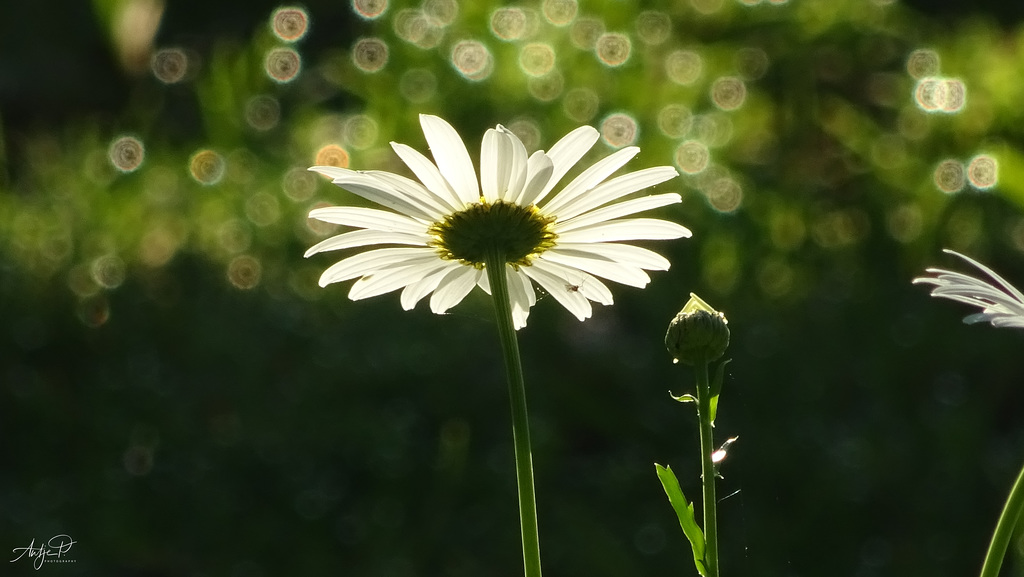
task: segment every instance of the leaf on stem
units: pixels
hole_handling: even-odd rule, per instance
[[[726,457],[729,447],[739,439],[737,435],[726,440],[711,456],[714,468],[715,476],[717,477],[721,477],[719,470],[722,463]]]
[[[687,403],[691,402],[696,403],[697,399],[694,395],[690,394],[685,394],[678,396],[673,394],[669,391],[671,397],[675,400],[682,403]]]
[[[713,427],[716,417],[718,403],[724,377],[724,371],[725,367],[732,359],[727,359],[718,365],[714,378],[710,384],[710,421]]]
[[[694,515],[694,509],[693,504],[688,502],[684,495],[677,479],[670,467],[666,467],[656,464],[656,470],[659,478],[672,506],[676,513],[683,531],[691,544],[696,570],[704,577],[708,577],[708,573],[704,564],[705,550],[705,541],[703,532],[697,524]]]

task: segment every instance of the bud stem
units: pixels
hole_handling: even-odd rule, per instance
[[[541,567],[531,448],[525,388],[517,339],[512,317],[506,273],[505,254],[497,248],[491,248],[486,253],[485,267],[495,308],[496,319],[506,368],[512,412],[512,422],[524,562],[526,577],[541,577]]]
[[[1009,495],[1006,503],[998,521],[981,570],[981,577],[994,577],[998,575],[1014,530],[1024,511],[1024,469],[1022,469]]]
[[[708,367],[708,362],[703,358],[698,358],[695,367],[696,376],[702,469],[703,500],[705,549],[705,564],[709,577],[719,577],[718,556],[717,525],[716,475],[712,455],[714,450],[713,433],[711,418],[711,397]]]

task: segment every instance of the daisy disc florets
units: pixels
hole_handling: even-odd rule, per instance
[[[667,193],[620,200],[628,195],[678,176],[676,169],[666,166],[650,168],[607,179],[640,151],[636,146],[620,149],[585,170],[555,194],[551,194],[557,184],[597,141],[600,133],[590,126],[579,127],[549,149],[528,155],[522,141],[501,125],[486,131],[481,148],[479,180],[465,145],[454,128],[437,116],[421,115],[421,124],[435,163],[405,144],[390,145],[420,181],[381,171],[358,171],[326,166],[311,167],[342,187],[391,211],[360,207],[328,207],[312,210],[310,218],[355,228],[314,245],[305,254],[358,247],[382,246],[347,257],[327,269],[318,281],[321,286],[358,277],[348,295],[353,301],[401,289],[401,305],[408,311],[429,293],[431,311],[441,314],[460,302],[476,286],[491,293],[484,262],[489,251],[498,251],[504,258],[514,325],[521,329],[536,299],[534,281],[581,321],[592,315],[591,301],[611,305],[612,293],[598,277],[641,288],[650,282],[645,270],[668,270],[669,261],[651,250],[619,242],[631,240],[664,240],[691,236],[688,228],[660,219],[622,217],[681,201],[679,194]]]

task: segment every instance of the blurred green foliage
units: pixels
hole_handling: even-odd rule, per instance
[[[668,359],[660,342],[668,322],[693,290],[726,311],[733,331],[732,362],[717,424],[718,435],[741,435],[724,468],[720,528],[724,575],[963,575],[977,571],[1003,499],[1024,454],[1021,334],[959,323],[966,311],[908,283],[950,247],[984,261],[1019,286],[1024,280],[1023,28],[980,15],[939,22],[894,2],[879,0],[728,0],[489,3],[446,0],[317,2],[283,13],[270,3],[245,4],[234,13],[183,13],[156,0],[96,0],[87,19],[73,11],[19,32],[28,46],[37,30],[59,54],[95,54],[68,30],[100,29],[105,63],[84,71],[116,82],[56,90],[67,60],[23,57],[39,66],[27,77],[18,58],[0,58],[0,76],[27,81],[5,83],[0,168],[0,320],[0,543],[10,549],[65,532],[77,540],[67,575],[519,575],[521,567],[507,401],[487,300],[473,296],[447,316],[402,311],[393,294],[352,304],[344,286],[316,287],[329,258],[302,259],[303,250],[333,230],[305,217],[313,206],[361,201],[304,170],[314,162],[404,172],[388,141],[425,148],[416,115],[437,113],[456,125],[473,151],[485,129],[502,122],[536,150],[583,123],[603,130],[595,156],[634,142],[643,149],[631,168],[675,163],[685,174],[658,189],[682,193],[683,202],[658,213],[694,229],[693,239],[654,246],[674,263],[644,291],[622,287],[615,303],[580,325],[549,299],[540,302],[520,336],[531,401],[543,560],[550,575],[622,576],[690,571],[689,549],[651,465],[670,462],[687,492],[699,494],[695,418],[665,393],[687,391],[693,377]],[[113,109],[91,109],[84,95],[115,93]]]

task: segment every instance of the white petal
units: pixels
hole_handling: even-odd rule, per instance
[[[525,309],[515,304],[512,311],[513,321],[513,326],[514,330],[520,330],[526,326],[529,313],[529,308]]]
[[[315,166],[307,169],[333,178],[332,182],[376,203],[398,210],[409,215],[433,221],[438,220],[453,209],[422,185],[399,175],[380,171],[357,171],[329,166]],[[348,187],[348,183],[373,189],[369,194]]]
[[[522,206],[528,206],[536,203],[543,193],[543,189],[550,180],[554,168],[552,160],[542,151],[537,151],[529,159],[527,166],[527,181],[521,193],[512,201]]]
[[[517,330],[525,326],[530,307],[535,300],[535,295],[529,278],[509,265],[506,265],[506,275],[508,286],[510,299],[511,311],[513,319],[513,326]]]
[[[400,232],[410,234],[424,234],[428,227],[420,222],[406,216],[380,210],[361,207],[345,207],[326,207],[314,209],[309,213],[309,217],[329,223],[389,232]]]
[[[929,268],[926,272],[937,274],[935,278],[928,277],[916,279],[914,282],[919,282],[933,284],[939,287],[935,290],[943,290],[948,289],[961,290],[966,293],[983,292],[995,292],[1003,295],[1010,299],[1011,297],[999,289],[980,279],[975,278],[965,274],[953,271],[947,271],[940,269]]]
[[[940,269],[929,268],[925,271],[936,275],[936,277],[925,277],[914,279],[913,283],[920,283],[933,284],[939,287],[962,287],[968,290],[992,288],[987,282],[981,280],[962,273]]]
[[[525,147],[515,135],[499,124],[496,129],[489,129],[485,134],[481,149],[481,165],[480,176],[484,198],[489,202],[500,200],[510,201],[519,196],[526,178],[527,160]]]
[[[931,291],[933,296],[941,297],[971,305],[983,308],[986,312],[997,310],[1010,310],[1014,308],[1021,309],[1021,305],[1015,301],[1008,295],[991,287],[986,286],[987,290],[981,290],[973,287],[969,288],[959,285],[952,286],[941,286]]]
[[[400,175],[382,171],[366,171],[365,174],[374,177],[395,194],[400,195],[410,203],[416,205],[431,216],[431,220],[437,221],[455,210],[446,199],[439,196],[420,183]]]
[[[666,240],[692,236],[691,232],[684,227],[673,222],[658,219],[636,218],[609,221],[567,232],[559,235],[559,241],[568,243],[609,242],[628,240]]]
[[[557,214],[559,220],[569,219],[612,201],[632,193],[666,181],[676,177],[678,173],[675,168],[666,166],[650,168],[626,174],[599,185],[586,194],[566,203],[556,212],[548,212],[548,214]]]
[[[948,249],[944,249],[944,252],[958,256],[977,267],[998,283],[1018,301],[1024,303],[1024,295],[1011,284],[1005,280],[988,267],[973,259],[964,255]]]
[[[669,270],[670,262],[659,254],[647,249],[631,245],[612,243],[565,243],[559,242],[557,250],[570,252],[570,254],[581,253],[592,256],[597,259],[604,259],[649,270]]]
[[[427,262],[410,266],[384,270],[364,276],[353,283],[348,296],[353,301],[359,300],[387,293],[405,287],[422,279],[432,271],[436,263],[432,262]]]
[[[530,308],[536,304],[536,294],[531,281],[529,277],[523,272],[522,266],[520,269],[515,271],[516,273],[514,279],[521,284],[523,291],[527,298],[527,303]]]
[[[982,308],[987,313],[997,314],[1007,316],[1020,316],[1024,319],[1024,303],[1013,296],[1004,292],[997,287],[985,284],[981,281],[960,274],[943,271],[945,274],[940,275],[939,279],[915,279],[915,282],[923,282],[934,280],[937,287],[931,292],[932,296],[942,297]],[[934,268],[928,272],[936,272]]]
[[[318,166],[320,165],[308,168],[309,171],[313,171],[333,179],[345,176],[355,171],[349,169],[331,166]]]
[[[380,205],[385,206],[414,219],[429,223],[439,219],[438,215],[425,211],[421,204],[417,202],[411,202],[401,194],[391,190],[389,186],[367,174],[353,172],[352,174],[341,176],[334,179],[333,183],[355,194]]]
[[[526,148],[518,137],[499,124],[498,129],[506,139],[508,143],[507,155],[502,161],[510,167],[508,185],[503,191],[499,189],[499,195],[502,200],[511,202],[520,197],[527,178],[528,161]]]
[[[637,198],[587,212],[569,220],[557,222],[555,230],[559,233],[564,232],[610,220],[616,218],[667,205],[681,202],[681,197],[675,193],[654,195]]]
[[[510,165],[502,160],[510,155],[507,149],[509,142],[496,129],[488,129],[485,133],[481,146],[481,153],[480,180],[483,198],[488,202],[492,203],[499,199],[502,192],[507,187],[510,171]]]
[[[477,284],[486,294],[491,295],[490,284],[488,274],[486,274],[486,268],[483,274],[479,275],[479,278],[477,278]]]
[[[570,201],[590,190],[625,164],[641,150],[637,147],[633,146],[621,149],[599,161],[579,175],[547,203],[542,207],[547,214],[555,214]]]
[[[475,285],[482,271],[468,266],[461,266],[448,272],[441,280],[438,287],[434,291],[430,301],[431,310],[437,314],[442,314],[462,301]]]
[[[606,305],[612,305],[614,300],[610,289],[596,277],[575,267],[538,259],[534,261],[534,265],[558,277],[566,279],[562,289],[568,292],[576,292],[593,301]]]
[[[595,128],[588,126],[582,126],[572,131],[557,142],[547,153],[553,164],[553,171],[548,183],[544,186],[537,198],[532,199],[531,203],[538,203],[554,188],[561,179],[592,147],[598,140],[600,133]]]
[[[323,252],[376,244],[396,244],[420,246],[425,246],[430,239],[429,235],[423,234],[414,235],[406,233],[387,232],[367,229],[361,229],[333,236],[318,243],[305,252],[304,257]]]
[[[560,265],[587,272],[623,284],[643,288],[650,282],[650,277],[641,269],[637,267],[596,257],[590,254],[563,250],[557,248],[546,251],[535,260],[535,264],[540,261],[545,261],[553,264]]]
[[[598,279],[591,275],[586,275],[583,281],[578,286],[577,290],[587,298],[606,306],[614,305],[614,298],[609,288]]]
[[[484,269],[484,274],[481,274],[477,281],[477,284],[486,294],[491,295],[490,282],[489,276],[486,273],[486,269]],[[511,294],[512,291],[512,287],[510,284],[508,288]],[[509,270],[513,270],[510,265],[506,265]],[[508,282],[512,282],[510,278]]]
[[[452,261],[441,261],[432,271],[427,274],[420,280],[407,286],[403,291],[401,295],[401,303],[404,310],[411,310],[425,296],[435,290],[440,282],[446,274],[452,270],[464,266]]]
[[[936,285],[931,295],[941,297],[981,308],[983,312],[969,315],[963,319],[965,323],[990,322],[993,326],[1000,327],[1024,328],[1024,295],[1012,285],[986,266],[975,260],[949,249],[943,251],[960,257],[985,273],[996,284],[958,272],[932,268],[925,271],[938,276],[915,278],[912,282]]]
[[[428,189],[441,199],[455,211],[464,208],[465,204],[458,196],[433,163],[423,155],[411,147],[400,143],[392,142],[391,146],[396,153],[424,185]]]
[[[578,292],[567,291],[565,287],[565,279],[542,268],[537,266],[537,261],[532,265],[522,269],[527,275],[539,284],[572,314],[582,321],[591,316],[592,308],[590,301]]]
[[[441,118],[434,116],[420,114],[420,122],[426,139],[440,172],[450,184],[452,188],[464,203],[477,202],[480,196],[475,170],[464,142],[453,127]]]
[[[530,307],[535,301],[535,294],[530,279],[506,264],[506,280],[509,293],[510,308],[513,321],[513,327],[517,330],[525,326]],[[489,278],[485,270],[485,274],[480,274],[476,284],[487,294],[491,294]]]
[[[406,266],[438,259],[436,252],[432,249],[426,248],[382,248],[361,253],[344,259],[325,270],[319,281],[321,287],[335,282],[339,282],[372,273],[377,270],[382,270],[399,266]]]
[[[1024,316],[1021,316],[1019,312],[1018,314],[1011,316],[1002,315],[996,318],[991,318],[989,319],[992,325],[998,328],[1024,328]]]

